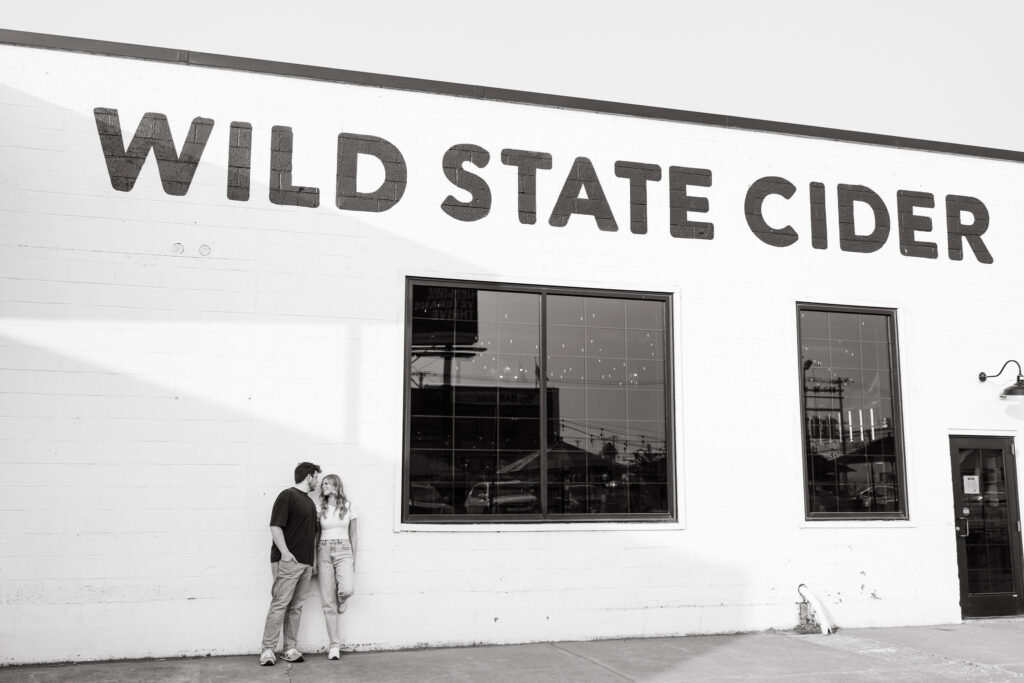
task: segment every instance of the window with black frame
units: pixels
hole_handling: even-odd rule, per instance
[[[411,522],[566,521],[674,519],[669,411],[669,296],[554,288],[412,280],[408,283],[405,496],[404,519]]]
[[[860,519],[907,518],[901,433],[895,315],[892,310],[804,304],[798,305],[807,518]]]

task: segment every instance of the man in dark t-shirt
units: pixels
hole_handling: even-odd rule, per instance
[[[312,574],[318,525],[316,508],[308,493],[317,488],[321,469],[317,464],[303,462],[297,466],[294,473],[295,485],[281,492],[275,501],[270,520],[270,528],[273,541],[270,556],[273,578],[272,597],[265,624],[260,665],[269,666],[277,662],[274,652],[283,627],[284,637],[282,658],[290,662],[303,662],[303,656],[295,646],[303,603]]]

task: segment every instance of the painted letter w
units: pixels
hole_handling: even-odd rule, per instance
[[[114,109],[96,107],[94,111],[95,120],[112,187],[116,190],[126,192],[132,190],[150,150],[153,150],[164,191],[169,195],[182,196],[187,193],[214,123],[212,119],[197,117],[192,122],[180,156],[177,152],[166,116],[159,113],[145,113],[126,151],[123,141],[118,111]]]

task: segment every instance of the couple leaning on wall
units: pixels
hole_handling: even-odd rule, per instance
[[[340,659],[339,620],[353,591],[356,548],[356,510],[345,495],[343,485],[338,475],[328,474],[321,479],[321,468],[313,463],[303,462],[296,466],[294,474],[295,485],[281,492],[275,500],[270,519],[272,542],[270,558],[273,577],[272,597],[265,624],[259,663],[265,667],[276,664],[275,652],[283,629],[282,658],[289,662],[302,662],[304,657],[295,645],[303,604],[310,581],[317,577],[329,639],[328,659]]]

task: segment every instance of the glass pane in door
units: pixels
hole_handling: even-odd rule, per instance
[[[1013,592],[1013,580],[1006,481],[1002,450],[981,448],[959,449],[960,498],[959,515],[966,548],[968,594],[1007,593]]]

